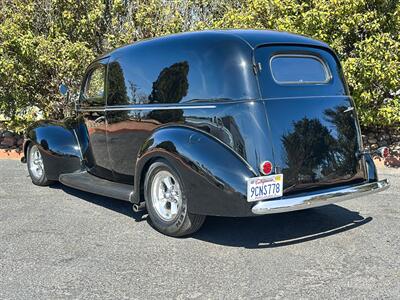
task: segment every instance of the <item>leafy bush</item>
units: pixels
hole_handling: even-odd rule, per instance
[[[279,30],[302,34],[327,42],[338,54],[342,62],[351,93],[355,100],[359,113],[360,122],[364,127],[391,126],[400,124],[400,38],[399,34],[400,26],[400,2],[396,0],[313,0],[304,1],[290,0],[246,0],[241,7],[227,12],[221,19],[203,27],[228,28],[254,28]]]
[[[21,128],[25,123],[39,114],[46,118],[62,118],[67,114],[70,106],[58,92],[58,84],[64,83],[71,87],[73,92],[77,92],[85,67],[98,55],[123,44],[159,35],[191,30],[213,28],[253,28],[282,30],[307,35],[327,42],[340,55],[351,92],[357,104],[362,126],[397,126],[400,122],[400,36],[400,5],[398,0],[308,0],[304,1],[290,0],[190,0],[186,1],[144,0],[139,2],[130,0],[90,0],[84,1],[62,0],[3,0],[0,9],[0,115],[9,119],[9,126]]]

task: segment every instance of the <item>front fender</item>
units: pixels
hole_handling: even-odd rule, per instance
[[[246,202],[247,179],[256,175],[249,165],[231,149],[215,138],[201,131],[192,128],[180,126],[158,128],[143,145],[138,155],[135,176],[135,186],[143,188],[144,175],[151,162],[160,158],[168,160],[180,175],[183,181],[184,187],[188,202],[188,211],[192,213],[207,215],[232,216],[246,216],[251,215],[251,203]],[[143,192],[136,191],[140,196],[135,198],[137,202],[143,201]]]
[[[45,170],[47,176],[49,180],[58,180],[60,174],[65,173],[70,173],[81,169],[81,154],[79,144],[75,135],[73,126],[68,126],[66,122],[50,121],[41,121],[33,124],[27,129],[24,146],[24,153],[27,158],[27,148],[32,143],[38,145],[43,157]]]

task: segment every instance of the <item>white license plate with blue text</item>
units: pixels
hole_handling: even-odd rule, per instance
[[[257,177],[248,179],[247,184],[247,201],[250,202],[280,197],[283,195],[283,174],[275,174],[273,175]]]

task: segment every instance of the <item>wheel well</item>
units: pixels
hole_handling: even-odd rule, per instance
[[[143,202],[145,201],[144,194],[144,184],[146,175],[148,170],[153,163],[159,159],[158,157],[155,157],[150,159],[146,162],[141,171],[140,176],[139,193],[139,203]]]
[[[29,140],[27,140],[24,145],[23,148],[23,152],[25,160],[27,160],[27,151],[29,147],[29,145],[33,142]]]

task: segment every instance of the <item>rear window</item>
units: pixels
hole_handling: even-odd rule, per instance
[[[310,55],[279,54],[281,55],[276,55],[271,58],[270,63],[271,72],[274,80],[280,84],[320,84],[329,82],[331,77],[330,72],[327,65],[318,57]]]

